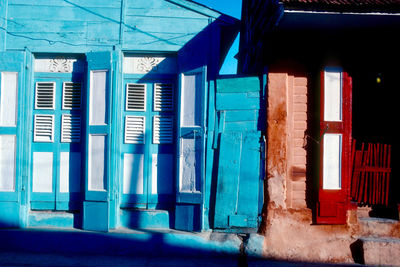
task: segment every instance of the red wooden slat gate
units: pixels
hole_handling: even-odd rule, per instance
[[[352,164],[353,162],[352,171],[351,196],[352,200],[363,206],[370,205],[383,205],[387,206],[389,202],[389,190],[391,167],[390,169],[391,155],[391,145],[383,144],[362,143],[361,150],[356,150],[356,143],[354,139],[352,147]]]

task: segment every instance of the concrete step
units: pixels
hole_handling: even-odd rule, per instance
[[[393,238],[371,237],[364,237],[357,240],[353,245],[353,255],[358,262],[356,263],[364,264],[370,266],[400,266],[400,238]]]
[[[366,217],[362,217],[358,219],[360,226],[360,236],[367,237],[396,237],[400,238],[400,222],[396,220],[380,218]]]
[[[150,228],[155,229],[164,229],[173,228],[173,212],[166,210],[161,210],[139,209],[120,209],[120,225],[123,227],[135,229],[146,229]]]

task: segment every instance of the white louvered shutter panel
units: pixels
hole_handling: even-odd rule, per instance
[[[173,109],[173,102],[174,96],[173,85],[170,83],[156,83],[154,87],[154,104],[153,102],[154,107],[154,111],[172,111]]]
[[[55,94],[55,82],[37,82],[36,84],[35,97],[35,109],[54,109],[55,105],[54,106]]]
[[[126,110],[129,111],[144,111],[145,109],[146,93],[146,85],[144,84],[138,84],[128,83],[126,87]]]
[[[144,141],[145,135],[145,117],[143,116],[126,116],[125,119],[125,141],[123,142],[130,144],[143,144],[146,142]]]
[[[82,85],[81,83],[71,82],[64,82],[63,85],[62,105],[62,109],[70,110],[75,109],[80,109],[81,107],[81,89]]]
[[[53,142],[54,140],[54,115],[40,115],[36,114],[34,118],[34,141],[37,142]]]
[[[153,143],[156,144],[172,144],[173,142],[173,116],[154,116],[153,119]]]
[[[81,119],[80,115],[63,114],[62,116],[61,129],[61,142],[69,142],[67,143],[76,142],[80,142],[81,132]]]

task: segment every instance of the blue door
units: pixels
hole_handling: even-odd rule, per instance
[[[206,104],[207,100],[206,87],[206,67],[182,73],[180,77],[179,107],[178,140],[177,148],[179,157],[177,162],[176,189],[175,228],[181,230],[193,231],[202,229],[204,195],[205,146]]]
[[[19,107],[23,106],[24,98],[22,73],[23,69],[24,56],[24,52],[0,52],[0,146],[0,227],[18,227],[23,225],[20,219],[20,206],[22,197],[25,197],[21,193],[24,189],[21,184],[22,170],[22,159],[21,155],[22,147],[22,134],[21,130],[24,126],[21,122],[23,113]]]
[[[121,131],[123,135],[121,150],[121,178],[121,207],[127,207],[153,209],[166,209],[172,205],[174,188],[174,145],[175,103],[175,81],[170,79],[165,79],[124,78],[122,102],[122,110],[123,122]]]
[[[70,73],[55,74],[47,73],[37,73],[35,76],[33,92],[33,114],[31,122],[33,126],[31,185],[31,210],[78,210],[81,199],[81,174],[82,110],[82,101],[83,83],[82,76]]]

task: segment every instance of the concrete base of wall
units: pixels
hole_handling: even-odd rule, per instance
[[[375,238],[371,237],[369,238],[363,238],[359,239],[360,244],[362,248],[363,254],[363,264],[377,266],[400,266],[400,256],[399,258],[400,250],[400,239],[396,238]]]
[[[314,262],[345,263],[350,263],[354,262],[350,248],[351,244],[357,240],[352,234],[353,229],[347,225],[313,225],[311,210],[307,209],[300,209],[296,210],[292,209],[284,210],[282,209],[268,210],[268,217],[265,230],[264,257],[282,260]]]
[[[362,209],[348,210],[347,224],[343,225],[316,225],[312,223],[312,214],[310,209],[269,209],[264,230],[265,236],[263,255],[268,258],[283,260],[313,262],[342,263],[358,263],[370,265],[387,266],[400,266],[400,261],[398,257],[400,253],[400,222],[396,220],[365,217],[367,213]]]

